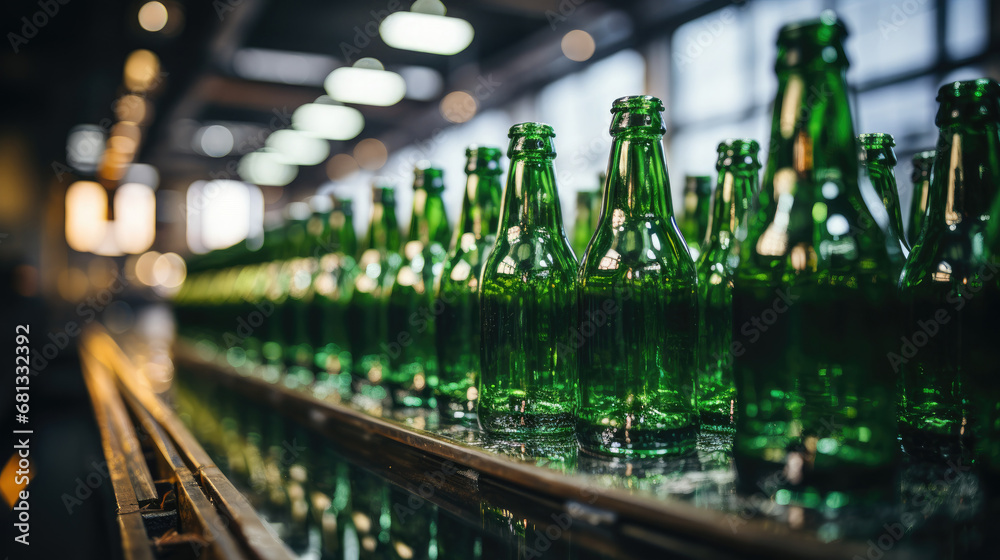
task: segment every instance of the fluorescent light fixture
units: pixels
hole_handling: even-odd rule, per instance
[[[202,253],[231,246],[249,237],[258,236],[263,232],[263,213],[264,203],[261,191],[258,187],[239,181],[224,180],[196,181],[190,185],[187,195],[187,243],[193,252]]]
[[[138,183],[126,183],[116,189],[113,202],[116,217],[113,223],[115,240],[118,248],[125,253],[134,254],[143,253],[151,247],[155,238],[156,226],[156,207],[154,191],[150,186]]]
[[[84,252],[92,252],[100,246],[105,237],[108,225],[107,216],[107,191],[101,184],[91,181],[77,181],[68,188],[65,197],[65,233],[67,241],[70,247],[77,251]]]
[[[246,79],[289,84],[319,86],[330,72],[339,65],[335,58],[324,55],[265,49],[244,48],[239,50],[234,54],[232,63],[234,72],[239,76]]]
[[[344,141],[353,139],[363,130],[365,122],[361,112],[351,107],[319,103],[309,103],[301,106],[294,111],[292,117],[292,128],[308,133],[319,138]]]
[[[406,90],[405,81],[399,74],[385,70],[380,62],[372,58],[362,58],[351,67],[344,67],[338,68],[329,74],[324,82],[324,86],[330,97],[337,101],[349,103],[378,106],[389,106],[395,104],[404,97]]]
[[[265,146],[283,157],[287,163],[306,166],[320,164],[330,155],[329,143],[325,140],[297,130],[284,129],[276,131],[267,138]]]
[[[468,47],[474,36],[474,29],[470,23],[462,19],[444,16],[444,5],[436,0],[417,0],[409,12],[403,11],[392,13],[383,20],[379,28],[380,34],[386,44],[397,49],[444,55],[453,55]]]
[[[239,175],[247,181],[258,185],[273,186],[284,186],[291,182],[297,176],[297,167],[288,163],[282,155],[265,149],[249,153],[241,158],[238,168]]]

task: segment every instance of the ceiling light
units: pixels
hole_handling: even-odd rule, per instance
[[[324,82],[324,86],[330,97],[340,102],[379,106],[390,106],[401,100],[405,94],[406,89],[405,82],[399,74],[385,70],[380,62],[372,58],[362,58],[351,67],[340,67],[329,74]]]
[[[379,28],[380,34],[387,45],[399,49],[445,55],[453,55],[467,48],[475,35],[471,23],[459,18],[446,17],[444,5],[439,0],[417,0],[412,6],[409,12],[403,11],[392,13],[383,20]]]
[[[297,167],[288,163],[283,156],[275,152],[267,150],[259,150],[245,155],[240,161],[238,168],[240,176],[249,182],[259,185],[272,186],[284,186],[291,182],[297,176]]]
[[[361,112],[351,107],[319,103],[310,103],[301,106],[294,111],[292,117],[292,128],[308,133],[317,137],[332,140],[349,140],[355,138],[362,130],[365,123]]]
[[[320,163],[328,157],[330,152],[328,141],[297,130],[284,129],[276,131],[267,138],[265,146],[284,157],[287,163],[299,165],[315,165]]]

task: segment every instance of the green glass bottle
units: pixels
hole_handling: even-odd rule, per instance
[[[444,264],[451,235],[442,195],[444,188],[442,169],[420,163],[415,170],[414,201],[409,230],[409,238],[403,249],[403,259],[388,297],[388,338],[386,345],[390,368],[385,380],[394,406],[433,406],[433,388],[437,383],[437,355],[435,341],[435,315],[439,310],[434,307],[434,286]]]
[[[576,434],[582,447],[602,453],[641,456],[683,453],[694,449],[698,423],[693,376],[697,367],[698,313],[696,269],[675,220],[668,196],[670,190],[662,144],[662,101],[652,96],[623,97],[613,102],[611,132],[613,139],[601,218],[579,268],[578,348],[571,349],[578,356],[581,400]]]
[[[731,431],[735,428],[736,388],[733,377],[732,322],[732,281],[740,259],[738,238],[746,235],[746,215],[750,210],[753,198],[759,190],[759,145],[755,140],[735,139],[719,143],[717,166],[719,173],[715,189],[712,214],[706,244],[697,264],[701,312],[699,345],[700,356],[697,380],[697,396],[702,430]]]
[[[316,337],[312,329],[311,315],[315,307],[315,280],[319,270],[319,258],[328,242],[331,232],[329,224],[331,202],[328,196],[313,196],[309,204],[312,214],[297,227],[295,233],[299,240],[293,250],[293,256],[286,262],[289,278],[288,298],[285,305],[288,342],[285,350],[287,371],[286,385],[295,386],[310,385],[315,379]]]
[[[876,191],[861,172],[858,146],[852,123],[845,73],[848,65],[842,45],[848,31],[832,12],[824,12],[818,20],[788,24],[779,32],[777,70],[779,85],[774,107],[770,148],[761,191],[749,220],[747,239],[741,243],[740,264],[733,281],[733,351],[738,408],[733,452],[742,485],[753,488],[760,479],[783,473],[787,484],[809,497],[830,490],[888,489],[898,457],[896,434],[896,378],[885,357],[897,334],[899,307],[894,288],[904,259]]]
[[[965,376],[976,372],[976,354],[987,353],[994,357],[986,375],[995,377],[997,362],[993,335],[982,336],[978,331],[993,331],[989,305],[998,295],[995,265],[998,256],[984,240],[987,228],[999,215],[991,214],[1000,182],[1000,88],[992,79],[945,84],[938,93],[939,109],[936,122],[940,130],[937,153],[928,194],[928,211],[915,248],[906,263],[899,284],[907,319],[888,361],[903,377],[903,404],[900,427],[904,447],[908,452],[934,455],[959,453],[971,434],[965,400],[974,396],[965,389]],[[995,404],[996,392],[986,394]]]
[[[263,282],[266,284],[265,295],[268,304],[273,310],[272,314],[265,323],[263,336],[262,351],[263,361],[269,371],[268,376],[275,379],[283,369],[284,345],[287,337],[285,336],[284,303],[287,298],[288,280],[287,272],[283,265],[288,256],[288,223],[276,215],[272,219],[273,223],[270,228],[265,223],[264,249],[268,264],[260,268],[259,273]]]
[[[907,233],[907,238],[911,247],[916,247],[916,241],[923,226],[924,220],[928,205],[930,175],[936,152],[932,150],[916,153],[912,158],[913,168],[911,176],[913,187],[913,195],[911,200],[909,218],[909,229]]]
[[[712,180],[709,176],[689,176],[685,176],[684,213],[680,223],[680,229],[684,236],[692,257],[696,261],[700,257],[702,245],[707,234],[711,210],[712,198],[711,188]]]
[[[879,195],[889,216],[890,224],[900,244],[900,252],[905,256],[909,254],[910,246],[906,241],[903,224],[894,169],[898,162],[893,149],[895,145],[893,137],[886,133],[862,133],[859,137],[865,168],[872,184]]]
[[[488,431],[516,434],[567,433],[573,430],[578,402],[576,359],[571,350],[577,345],[573,337],[576,325],[576,261],[564,230],[553,163],[556,154],[553,145],[554,132],[550,126],[538,123],[521,123],[510,128],[508,155],[510,162],[496,242],[485,264],[481,282],[481,318],[482,322],[481,373],[477,411],[480,425]]]
[[[606,181],[606,173],[602,171],[598,176],[598,185],[596,189],[581,190],[577,192],[576,207],[576,213],[573,230],[573,240],[572,245],[574,252],[578,257],[583,255],[596,229],[600,217],[602,198],[601,190]]]
[[[352,354],[352,391],[366,400],[368,404],[380,403],[389,395],[380,384],[388,371],[388,356],[384,347],[388,338],[388,295],[401,262],[398,252],[400,248],[400,235],[395,208],[395,195],[393,186],[378,178],[373,185],[371,222],[365,240],[365,249],[358,260],[358,272],[355,278],[348,313],[350,320],[350,343]]]
[[[321,243],[317,272],[313,282],[314,299],[309,311],[309,330],[315,350],[316,385],[314,391],[317,397],[339,400],[349,396],[351,387],[352,354],[349,343],[352,326],[348,321],[348,308],[358,270],[356,259],[357,243],[354,229],[352,203],[350,199],[333,198],[331,210],[327,217],[328,236]]]
[[[494,245],[499,218],[502,188],[500,177],[502,170],[500,166],[501,149],[474,145],[466,150],[467,162],[466,167],[467,181],[454,242],[443,267],[438,286],[437,306],[441,311],[436,322],[436,337],[439,367],[439,378],[435,393],[438,407],[443,415],[455,418],[474,417],[478,391],[477,384],[480,368],[480,317],[479,282],[485,259]]]

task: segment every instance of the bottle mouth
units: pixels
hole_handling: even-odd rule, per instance
[[[547,124],[536,122],[526,122],[514,125],[509,129],[508,138],[514,138],[518,136],[534,136],[551,138],[556,137],[553,128]]]
[[[965,120],[982,120],[995,121],[1000,120],[1000,85],[994,80],[987,78],[983,78],[975,80],[958,81],[947,84],[940,88],[936,99],[940,103],[935,122],[939,127],[947,126]]]
[[[939,90],[936,100],[942,102],[947,100],[976,101],[995,101],[1000,98],[1000,85],[994,80],[987,78],[981,78],[976,80],[958,81],[943,85]]]
[[[500,173],[500,159],[502,152],[499,148],[494,147],[471,145],[466,150],[467,163],[465,170],[467,175],[475,172]]]
[[[372,196],[373,202],[382,202],[394,200],[394,192],[395,188],[386,178],[377,178],[373,181],[372,190]]]
[[[817,19],[794,22],[786,25],[779,31],[777,42],[779,53],[775,68],[779,73],[785,70],[795,69],[807,71],[812,70],[824,70],[832,66],[848,67],[849,63],[843,48],[844,39],[848,36],[847,28],[834,12],[827,10]]]
[[[889,133],[863,133],[859,135],[859,139],[864,149],[873,150],[886,148],[890,148],[895,146],[894,138]]]
[[[665,109],[662,101],[657,97],[646,95],[636,95],[634,96],[626,96],[618,98],[613,102],[611,111],[616,112],[626,110],[640,110],[661,112]]]
[[[787,24],[780,29],[777,41],[780,46],[794,43],[805,42],[823,46],[832,45],[843,41],[849,34],[847,29],[836,13],[830,10],[825,10],[820,14],[819,18],[794,22]]]
[[[716,169],[721,170],[727,167],[734,167],[760,169],[758,157],[760,147],[757,141],[750,139],[728,139],[721,142],[717,147],[718,157]]]
[[[510,128],[508,136],[511,140],[507,154],[510,159],[517,155],[537,157],[552,158],[556,156],[552,140],[555,136],[553,128],[547,124],[535,122],[527,122],[514,125]]]
[[[414,190],[423,189],[430,191],[444,190],[443,177],[443,170],[439,168],[422,161],[417,164],[415,168],[415,178],[413,186]]]

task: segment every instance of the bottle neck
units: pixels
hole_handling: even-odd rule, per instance
[[[398,252],[401,244],[398,225],[393,204],[387,205],[381,202],[374,202],[373,206],[371,223],[366,237],[365,244],[366,249],[375,249],[383,253],[388,252]]]
[[[964,121],[943,126],[940,131],[929,190],[928,211],[928,225],[932,227],[951,227],[989,220],[991,210],[1000,182],[1000,127],[996,121],[971,123]]]
[[[743,222],[746,214],[749,210],[754,193],[758,191],[758,167],[749,168],[745,167],[728,167],[722,169],[719,174],[713,199],[712,212],[710,218],[708,240],[709,244],[723,243],[728,245]]]
[[[506,189],[503,196],[503,207],[501,215],[499,231],[504,231],[517,227],[523,231],[529,229],[544,229],[555,233],[563,230],[560,202],[557,194],[553,162],[551,157],[528,154],[512,154]]]
[[[770,152],[765,173],[761,204],[773,201],[782,194],[795,194],[798,186],[807,185],[818,191],[829,180],[834,180],[840,190],[847,189],[849,194],[860,195],[856,179],[858,158],[856,138],[849,105],[844,67],[834,65],[821,70],[786,69],[779,74],[779,84],[772,123]],[[779,172],[791,179],[786,170],[794,172],[795,181],[788,185],[784,180],[775,186],[775,177]]]
[[[414,199],[408,235],[408,241],[419,241],[425,245],[436,243],[447,246],[450,241],[450,232],[446,216],[444,203],[441,197],[441,190],[437,189],[431,190],[421,188],[414,190]]]
[[[477,240],[495,234],[498,226],[502,187],[499,179],[499,175],[495,173],[470,173],[467,177],[466,188],[458,224],[458,236],[468,233],[473,234]]]
[[[902,220],[902,215],[898,198],[897,184],[894,172],[896,160],[890,149],[888,150],[867,150],[865,162],[869,177],[873,185],[888,213],[893,226],[901,237],[903,231]]]
[[[341,214],[337,227],[332,228],[334,237],[332,244],[333,249],[345,255],[355,257],[357,252],[357,238],[351,214]]]
[[[658,135],[634,134],[624,133],[616,136],[612,149],[612,154],[607,176],[607,187],[604,194],[604,209],[600,222],[602,227],[608,224],[608,220],[616,219],[617,210],[623,212],[629,218],[655,217],[666,219],[673,215],[672,205],[669,196],[669,184],[662,144],[662,137]]]

